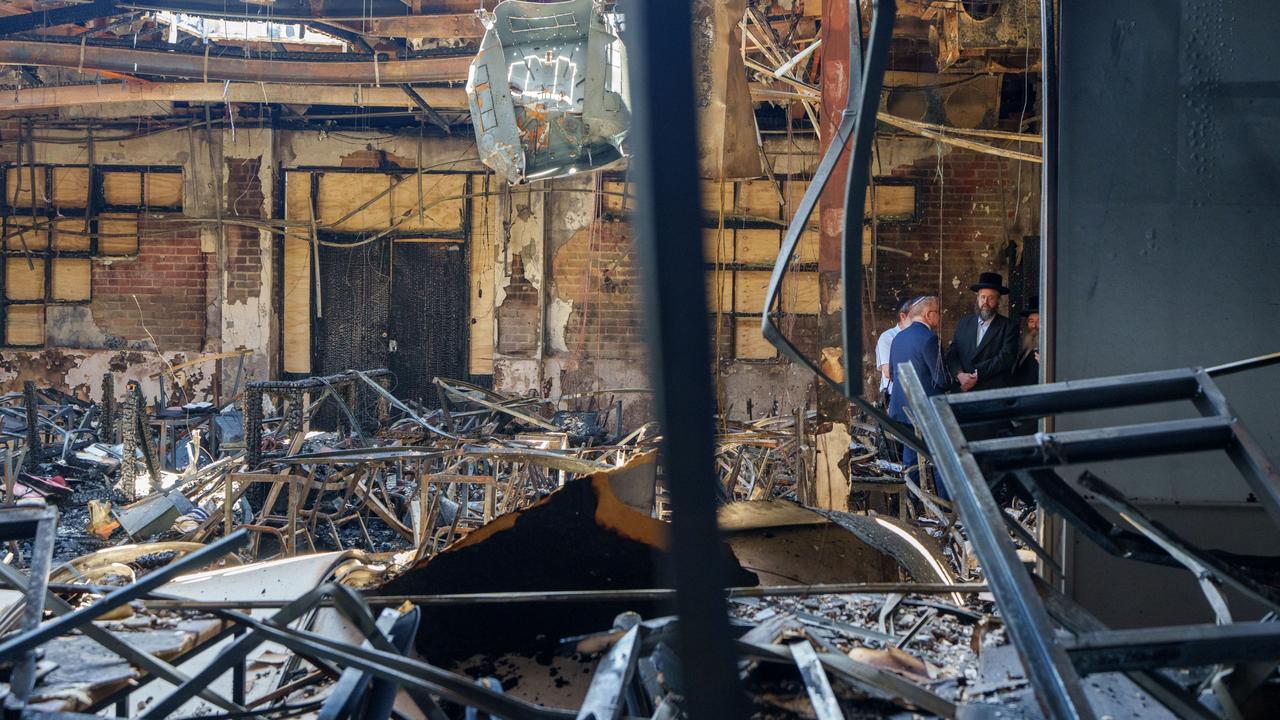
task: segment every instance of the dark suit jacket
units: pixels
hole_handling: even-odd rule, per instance
[[[954,338],[947,355],[947,370],[953,386],[959,387],[955,380],[955,373],[978,371],[978,381],[973,390],[984,390],[1006,387],[1011,384],[1011,373],[1019,348],[1019,329],[1016,323],[1001,315],[996,315],[983,337],[981,345],[977,344],[977,315],[970,315],[961,319],[957,325]]]
[[[1024,352],[1020,352],[1012,371],[1012,385],[1017,386],[1033,385],[1039,383],[1039,363],[1036,359],[1034,348]]]
[[[906,395],[898,378],[897,370],[900,364],[910,361],[929,396],[945,393],[949,384],[949,379],[943,366],[939,338],[926,324],[916,321],[900,332],[892,341],[890,355],[890,376],[894,386],[890,399],[889,414],[891,418],[903,422],[909,422],[905,412],[907,404]]]

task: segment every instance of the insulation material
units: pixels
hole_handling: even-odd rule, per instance
[[[78,218],[66,218],[55,221],[52,233],[52,242],[54,251],[71,252],[90,252],[92,239],[85,231],[85,220]]]
[[[411,175],[392,189],[390,196],[390,206],[393,222],[401,223],[397,226],[397,232],[429,232],[434,231],[457,232],[463,229],[467,175],[458,173],[424,173],[422,181],[422,216],[420,220],[418,210],[419,199],[417,179]],[[389,177],[392,182],[399,178]]]
[[[142,174],[134,172],[110,171],[102,173],[102,190],[105,204],[115,206],[142,206]]]
[[[55,206],[59,208],[76,209],[87,207],[90,189],[90,175],[88,167],[54,167],[53,171],[52,198]]]
[[[139,245],[137,216],[125,214],[103,214],[98,217],[98,254],[109,256],[121,256],[137,254]]]
[[[6,240],[8,250],[14,252],[39,251],[48,250],[49,234],[45,228],[34,230],[21,230],[21,228],[31,228],[33,224],[33,218],[29,216],[10,216],[7,221],[8,233],[17,233]],[[49,222],[47,217],[34,217],[34,223],[38,225]]]
[[[87,301],[91,299],[91,261],[87,258],[77,258],[57,257],[52,260],[51,285],[51,299],[55,301],[65,301],[72,302]]]
[[[762,176],[753,104],[740,48],[742,40],[738,26],[745,12],[746,0],[726,0],[722,2],[700,0],[693,5],[694,20],[695,100],[698,106],[698,122],[699,166],[704,178],[748,178]]]
[[[6,202],[10,207],[27,208],[32,208],[32,187],[30,166],[13,166],[6,169],[5,179],[6,193]],[[36,205],[43,207],[47,201],[45,190],[46,184],[46,168],[42,166],[35,166],[35,185],[39,190],[36,201]]]
[[[282,323],[283,339],[283,370],[288,373],[311,373],[311,244],[308,237],[291,234],[284,237],[284,247],[282,287],[283,299]]]
[[[773,359],[777,357],[777,349],[763,337],[759,318],[735,318],[735,358],[739,359],[758,360]]]
[[[495,234],[491,230],[496,211],[496,203],[493,198],[482,196],[475,199],[471,207],[472,221],[469,245],[470,258],[469,277],[469,369],[471,375],[493,375],[494,325],[494,288],[496,268],[496,253]]]
[[[40,257],[31,257],[29,266],[28,258],[19,256],[6,257],[5,278],[5,295],[7,299],[21,301],[44,300],[45,296],[44,288],[45,278],[45,260]]]
[[[182,193],[183,175],[179,172],[148,172],[145,176],[145,204],[149,207],[182,207]]]
[[[11,305],[6,308],[5,341],[7,345],[42,345],[44,341],[44,305]]]
[[[430,408],[438,405],[437,394],[431,379],[437,376],[455,378],[467,375],[467,312],[468,278],[465,249],[458,243],[397,243],[394,248],[394,261],[392,269],[392,298],[389,313],[390,338],[396,344],[387,365],[397,380],[395,391],[397,397],[415,400]]]

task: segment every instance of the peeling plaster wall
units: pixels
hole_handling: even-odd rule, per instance
[[[121,396],[126,380],[138,380],[147,400],[159,397],[160,381],[150,376],[192,358],[188,353],[166,353],[158,355],[152,351],[120,350],[69,350],[57,348],[49,348],[38,351],[20,351],[0,350],[0,392],[20,391],[24,382],[30,380],[41,386],[51,386],[87,400],[101,401],[103,375],[113,373],[117,396]],[[165,390],[170,403],[203,400],[212,396],[212,364],[190,368],[177,383],[182,390],[175,395],[175,383],[170,381]]]

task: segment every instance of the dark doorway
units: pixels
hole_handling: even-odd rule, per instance
[[[390,351],[389,368],[394,374],[392,390],[399,398],[418,402],[429,407],[437,407],[436,393],[432,381],[433,377],[467,378],[468,336],[467,312],[468,266],[464,245],[458,243],[405,241],[394,246],[392,279],[393,299],[390,309]]]
[[[459,242],[382,240],[351,248],[321,247],[320,257],[321,317],[314,320],[313,373],[327,376],[350,369],[389,368],[393,373],[391,389],[397,397],[432,407],[437,406],[433,377],[467,378],[467,311],[468,265],[464,245]],[[363,428],[372,429],[377,425],[374,393],[361,388],[353,411]],[[313,425],[318,429],[333,429],[347,422],[345,414],[332,402],[317,411]]]

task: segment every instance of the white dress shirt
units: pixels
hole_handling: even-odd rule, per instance
[[[890,363],[890,354],[892,342],[896,335],[901,332],[901,328],[895,325],[881,333],[877,342],[876,349],[876,366],[878,371],[880,366]],[[880,391],[882,394],[891,386],[890,380],[882,375],[880,381]]]
[[[983,321],[980,316],[978,317],[977,328],[977,345],[980,345],[995,316],[993,314],[991,319]]]

